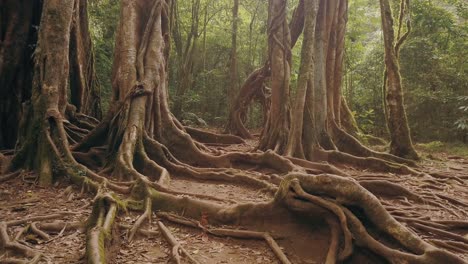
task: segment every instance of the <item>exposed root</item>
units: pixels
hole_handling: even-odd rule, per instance
[[[379,158],[369,157],[359,157],[335,150],[329,151],[317,151],[317,160],[327,161],[336,164],[346,164],[357,168],[364,169],[370,169],[374,171],[381,172],[388,172],[400,174],[421,175],[419,174],[423,174],[403,164],[389,162],[385,160]]]
[[[168,220],[175,223],[200,229],[207,233],[215,236],[226,237],[231,237],[243,239],[260,239],[265,240],[275,254],[278,258],[283,264],[289,264],[291,263],[281,249],[274,239],[269,233],[265,232],[260,232],[244,230],[239,230],[220,228],[208,228],[204,226],[199,222],[194,220],[184,218],[176,215],[165,213],[157,213],[158,216]]]
[[[0,183],[3,182],[5,182],[13,179],[19,176],[20,176],[21,172],[19,171],[18,171],[4,175],[0,177]]]
[[[359,184],[375,195],[377,196],[398,197],[405,197],[409,199],[413,200],[417,202],[424,202],[424,199],[420,196],[409,190],[400,185],[391,182],[386,180],[359,180]]]
[[[15,241],[11,241],[8,234],[7,229],[7,224],[4,222],[0,222],[0,246],[5,249],[10,250],[13,252],[21,254],[26,257],[32,258],[32,259],[29,263],[38,263],[42,257],[42,254],[26,246]]]
[[[143,214],[139,217],[130,230],[128,235],[128,239],[130,242],[134,240],[133,239],[138,230],[145,220],[147,220],[150,224],[151,222],[152,207],[152,203],[151,199],[147,198],[146,200],[145,198],[145,210]]]
[[[46,233],[38,228],[35,222],[33,222],[32,224],[31,222],[30,228],[31,226],[31,231],[46,241],[50,240],[50,236]]]
[[[415,255],[389,248],[369,235],[361,222],[351,211],[344,207],[342,209],[346,216],[350,230],[357,244],[367,248],[393,262],[398,259],[412,263],[441,263],[442,260],[449,260],[453,263],[464,263],[464,261],[452,254],[438,249],[425,242],[403,226],[392,217],[388,213],[375,197],[367,192],[354,182],[340,177],[329,175],[307,176],[309,175],[290,175],[289,179],[298,179],[302,188],[308,193],[326,194],[329,197],[335,197],[340,204],[348,206],[358,206],[364,211],[367,218],[378,228],[394,238]]]
[[[177,264],[181,264],[181,260],[180,253],[181,253],[189,259],[191,263],[193,263],[198,264],[199,262],[194,259],[180,244],[165,225],[160,221],[157,222],[159,228],[164,236],[168,242],[172,247],[172,257]]]
[[[87,257],[88,263],[99,264],[106,263],[106,243],[111,240],[111,234],[117,211],[117,207],[116,203],[110,195],[97,197],[95,201],[93,211],[88,221],[88,227],[86,246]]]
[[[399,157],[391,154],[380,152],[375,151],[367,147],[360,143],[357,139],[346,132],[337,126],[335,122],[331,122],[333,131],[334,137],[333,137],[335,145],[342,151],[359,157],[371,157],[375,158],[380,159],[394,163],[399,163],[408,165],[413,167],[417,166],[415,162],[411,160]]]
[[[194,128],[190,127],[185,127],[186,132],[194,139],[199,142],[201,143],[210,144],[242,144],[246,142],[240,137],[232,135],[218,134],[213,133]]]
[[[24,218],[16,220],[8,221],[4,223],[8,226],[6,227],[8,227],[20,225],[24,224],[29,223],[47,220],[58,219],[63,217],[64,216],[74,214],[76,213],[70,212],[61,212],[63,213],[59,213],[41,216],[37,216]]]

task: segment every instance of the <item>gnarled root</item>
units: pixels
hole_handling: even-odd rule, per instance
[[[377,198],[355,182],[341,177],[330,175],[319,175],[315,176],[291,174],[283,183],[279,193],[289,190],[298,184],[309,194],[325,195],[338,205],[346,215],[347,225],[354,238],[359,246],[365,247],[393,262],[397,259],[411,263],[440,263],[450,260],[450,263],[465,263],[462,259],[448,252],[436,248],[423,240],[410,231],[391,216],[380,203]],[[365,217],[369,220],[380,230],[399,242],[403,248],[410,253],[404,252],[389,247],[378,241],[369,234],[361,221],[346,207],[359,207],[364,213]]]
[[[10,250],[15,253],[18,253],[26,257],[32,258],[32,260],[26,263],[37,263],[41,260],[42,256],[42,254],[26,246],[15,241],[10,240],[7,229],[7,224],[4,222],[0,222],[0,246],[5,249]],[[1,260],[2,262],[5,260]]]
[[[112,238],[111,234],[117,211],[117,204],[113,198],[109,195],[99,195],[95,200],[93,211],[87,223],[89,227],[87,233],[86,250],[88,263],[98,264],[102,264],[106,263],[106,245]]]

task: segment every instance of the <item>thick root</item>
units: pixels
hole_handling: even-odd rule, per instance
[[[102,264],[106,263],[106,245],[111,239],[111,234],[117,211],[117,204],[110,195],[97,197],[95,201],[93,211],[88,221],[88,225],[89,227],[87,233],[86,249],[87,259],[88,263],[97,264]]]

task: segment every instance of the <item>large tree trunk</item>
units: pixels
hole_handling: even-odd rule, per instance
[[[260,139],[259,149],[264,150],[270,149],[282,154],[286,146],[290,123],[290,109],[289,94],[290,92],[289,85],[291,70],[291,36],[287,21],[287,0],[270,0],[269,5],[269,29],[268,27],[269,58],[271,73],[270,81],[271,83],[271,105],[265,126]]]
[[[57,170],[57,163],[62,157],[62,153],[67,153],[69,148],[64,127],[64,120],[67,103],[67,93],[69,70],[69,57],[70,31],[75,0],[49,0],[44,2],[40,28],[38,35],[38,47],[35,52],[34,74],[31,103],[25,106],[17,153],[12,161],[12,168],[24,168],[36,171],[39,175],[39,182],[44,185],[52,183],[54,170]]]
[[[27,106],[31,98],[33,82],[33,74],[38,67],[34,67],[33,57],[37,44],[37,31],[40,25],[42,1],[5,1],[0,4],[0,12],[2,12],[0,56],[0,101],[0,121],[3,125],[0,129],[0,149],[7,148],[14,148],[17,138],[20,117],[26,112],[21,109]],[[96,118],[101,118],[100,91],[95,74],[94,63],[94,58],[88,25],[86,1],[76,1],[74,5],[73,16],[70,34],[70,45],[66,47],[70,54],[70,100],[73,106],[68,104],[65,117],[70,122],[66,122],[66,128],[74,139],[78,140],[97,123]],[[68,89],[68,82],[65,88]]]
[[[19,126],[18,121],[22,114],[22,104],[30,99],[31,95],[31,89],[33,74],[33,55],[37,40],[37,29],[39,25],[42,5],[42,1],[25,0],[21,1],[17,0],[0,1],[0,106],[0,149],[13,149],[15,145]]]
[[[382,27],[384,38],[385,54],[386,80],[384,80],[386,87],[386,107],[385,112],[388,113],[387,122],[391,140],[390,147],[390,153],[400,157],[411,159],[419,159],[418,155],[414,148],[412,141],[406,113],[404,108],[403,91],[401,78],[397,54],[397,49],[395,47],[395,35],[393,27],[393,18],[389,0],[380,0]]]

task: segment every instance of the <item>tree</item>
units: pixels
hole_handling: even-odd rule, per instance
[[[200,15],[200,0],[195,0],[191,1],[191,27],[184,45],[182,41],[182,34],[180,31],[179,19],[177,18],[179,15],[178,0],[173,0],[172,5],[173,13],[175,17],[174,22],[173,32],[178,64],[178,81],[173,110],[174,108],[174,113],[179,119],[182,112],[182,104],[183,104],[186,91],[192,87],[194,83],[194,65],[196,61],[195,56],[198,47]]]
[[[260,102],[263,108],[264,116],[264,126],[269,118],[271,94],[270,88],[266,88],[265,81],[271,76],[270,61],[269,57],[262,67],[255,70],[246,78],[236,98],[234,103],[230,109],[227,124],[224,131],[225,133],[229,133],[243,138],[252,139],[253,137],[243,124],[246,122],[248,109],[254,100],[256,100]],[[304,14],[303,9],[304,1],[300,0],[298,5],[294,10],[291,21],[289,25],[289,29],[291,36],[291,49],[294,47],[302,32],[304,20]]]
[[[232,11],[232,23],[231,50],[229,66],[229,76],[231,84],[231,87],[229,87],[228,95],[231,99],[229,103],[230,103],[231,108],[234,103],[234,98],[238,91],[238,86],[239,86],[238,82],[239,77],[238,76],[238,61],[237,54],[238,52],[237,43],[238,27],[239,19],[238,15],[239,11],[239,0],[234,0]]]
[[[321,220],[328,224],[331,238],[324,263],[334,263],[348,259],[361,247],[365,247],[374,254],[390,261],[414,263],[439,263],[446,260],[456,264],[464,262],[459,257],[428,244],[392,217],[371,191],[378,194],[382,185],[367,184],[369,191],[354,180],[345,178],[346,174],[330,166],[282,156],[271,151],[255,153],[230,152],[222,154],[213,154],[202,144],[191,138],[169,109],[167,88],[168,82],[167,70],[170,47],[170,0],[122,0],[121,5],[121,17],[116,40],[113,70],[113,92],[112,105],[105,118],[79,143],[70,148],[64,123],[67,104],[68,70],[71,25],[76,0],[48,0],[44,3],[36,53],[32,102],[30,109],[25,116],[26,132],[12,162],[11,169],[25,168],[36,170],[43,185],[54,179],[69,177],[70,181],[96,194],[92,213],[86,223],[78,223],[72,227],[87,228],[86,251],[88,263],[106,263],[106,244],[111,241],[117,214],[125,208],[141,211],[141,215],[130,229],[128,239],[132,240],[145,221],[152,217],[154,211],[175,213],[172,215],[162,214],[178,223],[200,228],[211,234],[217,233],[205,225],[234,225],[272,231],[277,224],[271,219],[280,219],[284,225],[284,219]],[[212,196],[186,193],[170,190],[169,180],[178,175],[208,180],[240,182],[275,193],[274,198],[265,203],[241,203],[228,206],[205,201]],[[230,236],[266,239],[282,263],[291,263],[269,233],[227,229]],[[16,242],[9,241],[7,231],[8,223],[1,222],[1,245],[32,256],[37,262],[40,255]],[[238,166],[239,163],[267,166],[282,175],[259,178]],[[317,32],[310,20],[316,19],[317,2],[305,1],[307,33]],[[191,255],[172,240],[168,239],[174,247],[172,255],[176,262],[180,262],[180,251],[191,260]],[[270,54],[281,55],[270,60],[286,63],[283,51],[275,43]],[[284,7],[280,1],[272,2],[270,12],[284,15]],[[367,230],[366,223],[386,234],[377,240]],[[399,243],[400,250],[393,249],[382,242],[388,237],[388,241]],[[287,27],[282,19],[269,25],[282,27],[284,38]],[[344,9],[345,1],[338,1],[334,13]],[[394,196],[408,195],[409,191],[401,187]],[[163,233],[169,232],[161,221],[157,223]],[[68,223],[57,223],[54,228],[64,229]],[[318,13],[326,6],[329,1],[321,1]],[[306,44],[304,54],[316,48]],[[325,29],[325,19],[316,22]],[[208,222],[203,225],[195,219],[204,219]],[[90,169],[101,169],[99,174]],[[272,72],[278,72],[274,66]],[[394,186],[388,183],[383,186]]]
[[[384,81],[384,87],[387,87],[386,92],[386,99],[385,110],[387,118],[388,128],[391,136],[390,153],[402,157],[412,159],[419,159],[412,143],[411,137],[406,114],[404,107],[402,83],[398,61],[398,56],[400,47],[410,32],[410,23],[408,19],[408,32],[398,39],[397,44],[395,41],[392,11],[388,0],[380,0],[381,15],[385,49],[385,61],[386,71]],[[404,13],[409,7],[409,1],[401,0],[401,11],[398,37],[400,35]]]
[[[18,133],[20,116],[26,113],[32,96],[33,74],[36,69],[33,59],[36,54],[37,38],[41,15],[42,5],[41,1],[5,1],[0,4],[0,12],[4,13],[5,22],[2,26],[1,32],[4,32],[0,48],[0,77],[2,100],[0,113],[1,123],[4,124],[0,130],[0,149],[14,149]],[[75,4],[70,33],[70,62],[64,66],[69,66],[71,91],[70,105],[67,106],[66,117],[69,122],[66,125],[66,129],[71,131],[70,135],[73,141],[81,139],[83,134],[88,132],[101,116],[100,93],[100,87],[95,75],[94,62],[94,57],[89,33],[86,1],[82,1]]]
[[[32,57],[34,50],[33,46],[37,43],[37,34],[36,30],[39,24],[41,8],[41,4],[37,1],[2,1],[0,4],[0,14],[2,18],[2,22],[0,26],[0,114],[0,122],[2,125],[0,129],[0,149],[10,149],[14,148],[18,131],[18,121],[22,113],[22,103],[26,102],[31,97],[32,71]]]
[[[271,83],[271,105],[264,129],[262,133],[259,145],[259,149],[265,150],[272,149],[281,153],[284,149],[287,142],[287,138],[289,131],[290,121],[289,86],[291,70],[291,38],[290,31],[287,20],[286,0],[270,0],[269,9],[268,37],[269,51],[269,65],[271,73],[270,81]]]

